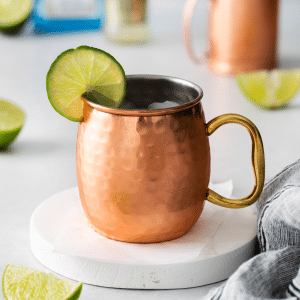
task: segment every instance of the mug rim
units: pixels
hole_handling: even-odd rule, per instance
[[[135,74],[137,75],[126,75],[126,78],[129,79],[134,78],[148,80],[163,79],[177,83],[181,83],[187,86],[194,88],[198,92],[198,96],[192,101],[178,106],[165,108],[161,109],[131,109],[113,108],[101,105],[93,102],[81,96],[81,98],[85,104],[99,111],[112,114],[128,116],[154,116],[167,115],[183,111],[194,106],[200,102],[203,96],[203,90],[196,84],[188,80],[182,79],[177,77],[161,75]]]

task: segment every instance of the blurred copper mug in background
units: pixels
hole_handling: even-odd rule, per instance
[[[105,107],[84,99],[84,117],[78,128],[77,153],[77,173],[80,196],[84,211],[93,229],[100,234],[111,239],[127,242],[146,243],[167,241],[180,237],[189,231],[197,221],[203,209],[206,199],[218,205],[231,208],[245,207],[252,204],[258,199],[264,185],[264,153],[260,134],[253,123],[240,115],[232,114],[222,115],[206,123],[201,102],[202,94],[201,88],[190,82],[176,78],[162,76],[140,75],[127,76],[127,92],[125,102],[133,104],[136,109],[118,109]],[[225,123],[237,123],[246,127],[252,139],[252,162],[255,178],[255,186],[251,194],[246,198],[233,200],[222,197],[208,188],[210,177],[210,150],[208,136]],[[147,110],[148,105],[155,101],[162,102],[167,101],[176,102],[179,106],[161,109]]]
[[[209,4],[207,36],[208,48],[206,53],[198,56],[194,53],[191,36],[191,24],[194,11],[198,0],[187,0],[185,7],[183,18],[183,36],[186,49],[191,59],[196,63],[207,63],[212,70],[218,73],[233,74],[259,69],[270,69],[275,67],[277,63],[278,14],[278,0],[209,0]]]

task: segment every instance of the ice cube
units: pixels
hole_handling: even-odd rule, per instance
[[[171,101],[166,101],[164,102],[154,102],[149,105],[148,108],[149,109],[153,110],[154,109],[161,109],[174,107],[179,106],[179,104],[175,102]]]

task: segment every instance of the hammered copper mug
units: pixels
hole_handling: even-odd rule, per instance
[[[271,69],[277,66],[278,14],[279,0],[207,0],[209,5],[208,14],[207,37],[207,51],[203,54],[195,54],[192,43],[191,27],[194,11],[198,0],[187,0],[185,6],[183,17],[183,36],[187,52],[192,60],[198,64],[207,63],[210,68],[217,73],[233,74],[259,69]]]
[[[105,107],[84,99],[84,117],[79,126],[77,144],[77,170],[78,184],[82,206],[92,228],[101,235],[111,239],[127,242],[143,243],[160,242],[175,239],[187,233],[199,219],[206,200],[218,205],[231,208],[241,208],[252,204],[259,198],[264,182],[264,153],[260,135],[255,125],[245,117],[235,114],[221,115],[206,123],[201,101],[203,94],[201,88],[191,82],[173,77],[142,75],[127,76],[127,92],[125,102],[132,102],[136,109],[120,109]],[[218,128],[226,123],[238,123],[247,128],[252,140],[252,162],[255,178],[255,187],[250,195],[242,199],[231,200],[221,196],[208,188],[210,177],[210,150],[208,137]],[[179,106],[161,109],[147,110],[147,106],[154,101],[163,102],[167,100],[176,102]]]

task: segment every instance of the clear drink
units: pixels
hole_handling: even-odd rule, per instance
[[[140,100],[142,101],[136,102],[135,102],[131,100],[126,97],[120,108],[120,109],[131,110],[152,110],[168,108],[175,107],[180,105],[180,103],[174,101],[168,100],[164,100],[164,99],[160,102],[151,102]],[[95,103],[103,105],[103,101],[102,97],[98,94],[92,91],[89,93],[85,93],[84,96],[87,99]],[[100,96],[101,100],[99,98]]]
[[[147,16],[147,0],[106,0],[106,14],[105,33],[108,38],[117,42],[124,43],[137,43],[146,42],[149,38],[149,32]]]
[[[173,101],[169,101],[167,100],[163,102],[154,102],[148,105],[147,107],[143,108],[144,109],[151,110],[169,108],[179,106],[179,104]],[[120,108],[123,109],[142,109],[138,107],[138,106],[131,102],[125,100]]]

